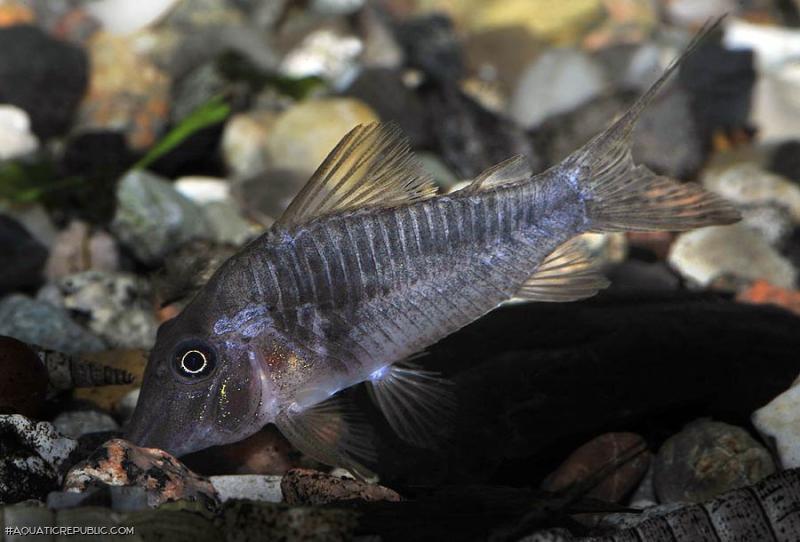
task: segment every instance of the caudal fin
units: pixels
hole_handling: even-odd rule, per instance
[[[644,166],[634,164],[631,153],[631,134],[636,121],[642,112],[685,58],[694,51],[698,44],[719,26],[721,19],[717,19],[701,30],[686,49],[624,115],[606,130],[565,160],[564,166],[578,173],[572,176],[585,199],[590,231],[620,231],[685,230],[706,226],[734,223],[740,219],[739,212],[721,198],[692,183],[683,183],[656,174]]]

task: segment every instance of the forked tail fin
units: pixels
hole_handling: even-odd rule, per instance
[[[590,231],[620,231],[685,230],[706,226],[734,223],[740,219],[739,212],[721,198],[692,183],[683,183],[656,174],[644,166],[634,164],[631,153],[631,134],[636,121],[642,112],[682,62],[721,22],[721,18],[706,25],[695,37],[685,50],[623,116],[602,133],[567,158],[563,166],[576,173],[572,178],[585,200]]]

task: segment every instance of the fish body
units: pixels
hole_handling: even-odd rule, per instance
[[[367,433],[331,398],[341,390],[366,381],[391,426],[412,443],[426,446],[437,429],[437,415],[453,403],[446,383],[423,368],[402,364],[405,360],[513,297],[542,301],[566,301],[590,296],[607,283],[574,239],[586,231],[683,229],[735,221],[739,215],[726,203],[695,185],[676,183],[633,163],[630,154],[630,132],[638,115],[669,74],[671,69],[614,125],[550,170],[533,176],[522,158],[513,158],[488,170],[463,190],[439,196],[395,128],[379,124],[355,128],[337,146],[273,228],[228,260],[179,316],[161,326],[145,376],[141,398],[128,434],[133,441],[180,454],[246,437],[272,422],[301,450],[322,461],[359,470],[361,461],[371,459]]]

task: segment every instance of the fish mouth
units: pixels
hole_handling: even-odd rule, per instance
[[[134,420],[124,433],[125,439],[140,447],[161,449],[177,457],[205,448],[206,445],[201,444],[204,435],[198,435],[195,431],[189,438],[159,424],[158,420],[149,420],[149,423],[143,423],[139,420]]]

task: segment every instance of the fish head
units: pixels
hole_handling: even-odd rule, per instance
[[[202,311],[193,310],[191,305],[178,316],[160,326],[144,375],[142,387],[136,408],[126,432],[126,438],[141,446],[159,448],[178,456],[212,446],[239,441],[256,432],[272,420],[275,400],[273,385],[258,349],[254,348],[252,337],[247,336],[247,325],[243,330],[233,326],[221,333],[217,322],[202,322]]]

